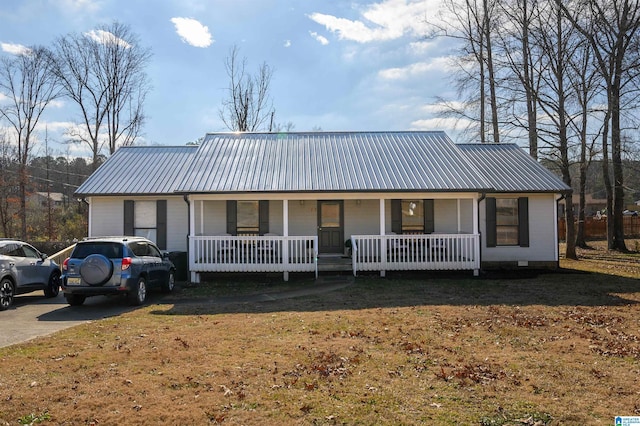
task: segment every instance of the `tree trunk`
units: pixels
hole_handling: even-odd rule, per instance
[[[612,108],[612,129],[611,144],[614,186],[612,205],[612,212],[613,224],[611,249],[623,251],[627,251],[624,236],[623,216],[624,204],[624,196],[623,173],[621,154],[620,107],[620,96],[619,89],[620,85],[618,81],[618,84],[614,83],[611,88]]]

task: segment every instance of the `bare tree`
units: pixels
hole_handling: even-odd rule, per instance
[[[536,95],[540,88],[540,75],[546,68],[546,63],[543,59],[543,55],[532,34],[539,30],[540,16],[547,3],[542,2],[531,2],[527,0],[501,0],[498,4],[504,23],[496,33],[498,55],[504,60],[504,68],[507,70],[503,87],[512,114],[504,120],[510,123],[514,128],[526,130],[529,152],[534,159],[538,159],[538,107]]]
[[[621,99],[640,73],[640,56],[637,49],[640,26],[640,2],[636,0],[591,0],[581,1],[587,8],[581,8],[573,1],[570,6],[560,0],[556,0],[566,16],[592,47],[596,64],[601,75],[606,89],[607,109],[605,129],[610,119],[611,141],[611,156],[613,172],[613,186],[609,180],[607,130],[603,135],[603,176],[606,182],[607,200],[608,248],[627,251],[624,237],[623,219],[624,201],[624,184],[622,158]]]
[[[55,73],[53,73],[54,62],[50,51],[42,47],[32,47],[15,56],[2,58],[0,62],[0,89],[9,100],[8,104],[0,109],[0,114],[9,124],[14,134],[19,168],[18,174],[20,204],[21,230],[20,235],[22,239],[27,239],[26,208],[26,195],[28,178],[26,169],[35,138],[36,127],[41,116],[47,106],[58,94],[58,81]]]
[[[460,95],[465,94],[471,95],[463,102],[462,109],[455,103],[451,103],[440,98],[439,102],[442,107],[441,115],[467,119],[478,124],[478,137],[482,143],[487,142],[487,123],[489,123],[492,134],[492,142],[500,143],[500,130],[497,88],[497,72],[493,55],[493,39],[497,22],[497,0],[444,0],[441,21],[450,23],[446,25],[435,21],[431,23],[437,28],[436,35],[448,37],[462,43],[456,64],[459,70],[458,74],[454,76]],[[486,118],[488,109],[490,118]]]
[[[77,104],[80,110],[81,123],[78,129],[69,129],[68,134],[73,142],[79,142],[87,144],[93,155],[94,168],[97,167],[100,155],[105,145],[111,155],[119,146],[132,145],[140,133],[145,118],[143,107],[149,84],[145,69],[151,57],[151,51],[141,45],[138,38],[127,25],[116,22],[84,34],[71,34],[60,38],[55,42],[56,60],[56,73],[61,80],[64,93]]]
[[[227,88],[227,97],[223,101],[219,113],[220,118],[228,129],[232,131],[251,132],[260,130],[262,126],[268,123],[268,131],[273,132],[275,113],[269,93],[273,71],[265,62],[259,67],[257,72],[254,76],[246,71],[247,63],[247,58],[238,58],[239,52],[238,46],[233,46],[230,50],[225,62],[226,71],[229,78],[229,84]]]

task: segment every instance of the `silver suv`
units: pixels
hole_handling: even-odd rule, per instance
[[[175,281],[175,267],[168,257],[168,253],[162,253],[153,242],[141,237],[103,237],[99,238],[89,238],[77,243],[70,256],[63,262],[62,289],[67,302],[70,306],[82,305],[87,297],[98,295],[126,295],[131,305],[142,305],[146,300],[148,287],[158,287],[169,293],[173,290]]]
[[[13,303],[15,295],[31,292],[37,290],[43,290],[46,297],[54,297],[59,294],[60,280],[60,269],[56,263],[30,245],[21,241],[6,239],[0,239],[0,311],[8,309]]]

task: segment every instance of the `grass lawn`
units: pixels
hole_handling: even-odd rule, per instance
[[[615,415],[640,416],[640,253],[610,254],[597,242],[594,250],[580,251],[582,261],[561,261],[561,272],[533,274],[488,274],[480,278],[423,274],[358,277],[351,286],[323,294],[290,299],[248,303],[215,303],[216,298],[236,293],[266,293],[315,285],[311,279],[281,284],[273,281],[230,279],[185,289],[155,304],[112,318],[80,326],[22,344],[0,349],[0,424],[36,423],[73,425],[142,424],[260,424],[331,424],[540,425],[612,425]]]

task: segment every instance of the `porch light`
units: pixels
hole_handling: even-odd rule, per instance
[[[302,207],[304,204],[304,200],[300,200],[299,202]]]

